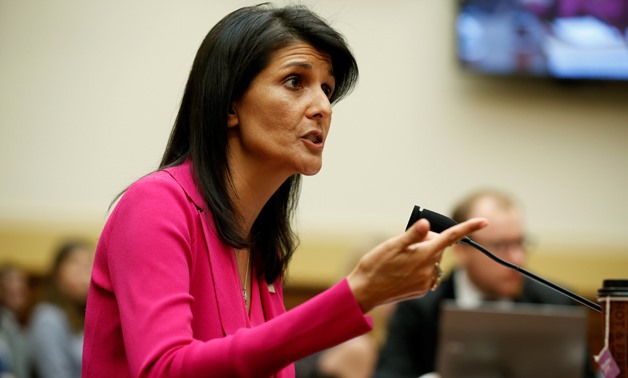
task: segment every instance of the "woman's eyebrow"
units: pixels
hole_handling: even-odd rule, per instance
[[[311,70],[313,68],[312,64],[309,63],[305,61],[292,61],[294,62],[289,62],[282,66],[282,68],[297,67],[299,67]],[[334,69],[330,69],[328,72],[331,76],[335,77],[333,70]]]
[[[312,69],[313,67],[310,63],[302,61],[292,61],[294,62],[289,62],[283,66],[281,67],[284,68],[295,67],[299,67],[307,69]]]

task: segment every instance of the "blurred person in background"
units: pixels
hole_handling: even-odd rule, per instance
[[[29,276],[25,270],[14,264],[5,264],[0,269],[0,336],[5,345],[4,350],[4,371],[10,372],[17,378],[29,378],[32,374],[32,363],[29,345],[28,332],[28,325],[30,312],[32,305],[32,297]]]
[[[71,241],[62,244],[56,252],[46,288],[45,299],[34,308],[31,324],[31,344],[37,376],[41,378],[81,378],[81,365],[86,301],[94,254],[93,246],[89,243],[84,241]]]
[[[574,305],[573,301],[557,292],[525,277],[518,272],[495,262],[485,255],[466,245],[457,243],[452,246],[458,265],[443,281],[437,290],[420,299],[414,299],[398,303],[395,311],[390,319],[387,339],[380,353],[375,377],[415,377],[435,372],[438,346],[439,323],[441,304],[446,300],[454,300],[458,306],[466,308],[477,308],[487,301],[514,302],[542,304]],[[473,233],[470,237],[500,258],[521,267],[525,267],[528,246],[521,208],[511,196],[503,191],[491,189],[481,189],[471,193],[461,200],[453,211],[452,218],[459,223],[474,217],[482,217],[489,221],[489,226]],[[594,376],[588,357],[585,377]]]

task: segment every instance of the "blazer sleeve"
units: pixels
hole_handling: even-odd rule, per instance
[[[129,188],[112,214],[113,220],[103,246],[107,251],[107,262],[112,288],[118,304],[126,356],[132,376],[152,377],[217,376],[270,376],[296,360],[369,331],[371,327],[370,321],[361,311],[345,280],[306,303],[271,320],[260,326],[240,329],[232,335],[218,337],[205,342],[194,338],[192,327],[192,304],[194,299],[190,294],[190,280],[193,263],[194,244],[198,242],[195,227],[196,211],[184,192],[176,182],[163,175],[141,181]]]

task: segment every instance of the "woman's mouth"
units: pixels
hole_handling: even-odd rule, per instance
[[[316,145],[319,145],[323,143],[323,138],[321,133],[319,132],[310,132],[306,134],[301,138],[311,142]]]

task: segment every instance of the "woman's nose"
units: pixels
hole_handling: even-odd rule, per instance
[[[319,89],[314,91],[313,92],[310,107],[309,117],[314,118],[320,118],[324,119],[330,117],[332,113],[332,108],[331,103],[327,95],[323,89]]]

